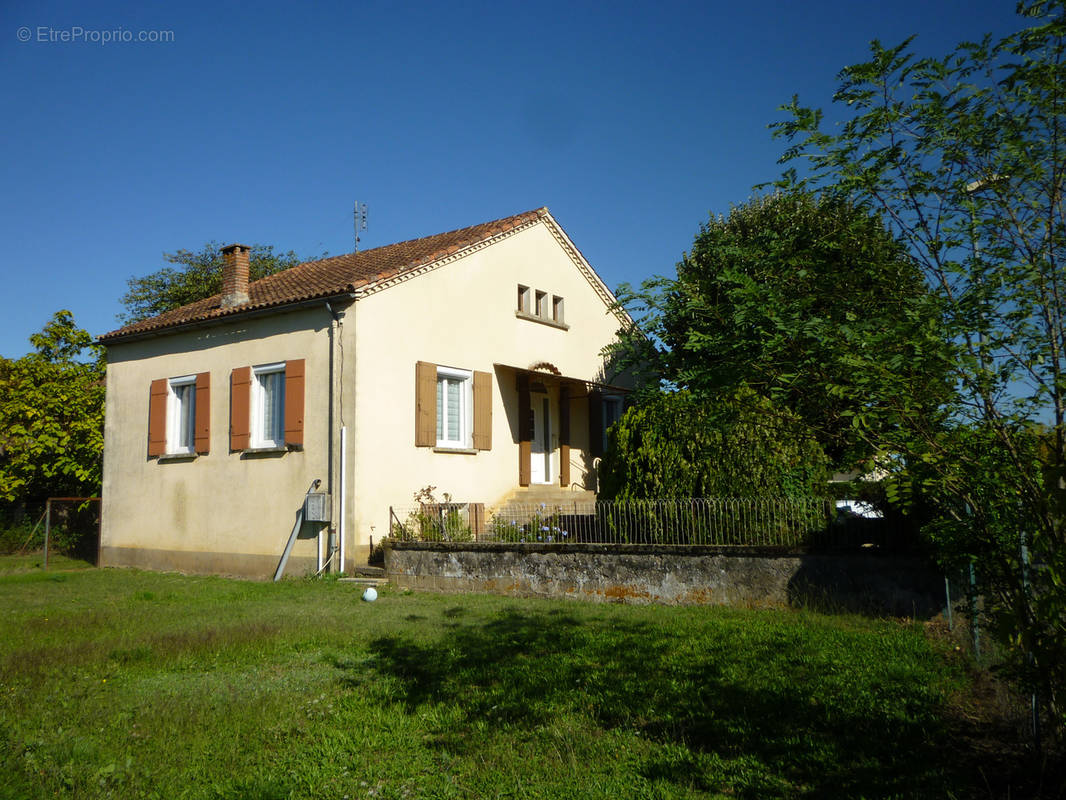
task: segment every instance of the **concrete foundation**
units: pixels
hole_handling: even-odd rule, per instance
[[[145,548],[100,547],[99,566],[132,567],[157,571],[171,571],[199,575],[217,575],[259,579],[272,579],[281,555],[273,555],[165,550]],[[315,558],[291,556],[288,562],[285,573],[287,577],[304,575],[315,572],[317,565]]]

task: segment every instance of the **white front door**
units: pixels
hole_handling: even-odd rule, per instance
[[[539,398],[535,396],[531,400],[530,406],[531,414],[532,439],[531,446],[531,467],[530,476],[531,482],[543,484],[552,482],[551,465],[551,426],[550,401],[547,395]]]

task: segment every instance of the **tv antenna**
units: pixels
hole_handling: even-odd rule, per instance
[[[367,231],[367,203],[356,201],[354,207],[354,216],[355,252],[358,252],[360,237],[360,231]]]

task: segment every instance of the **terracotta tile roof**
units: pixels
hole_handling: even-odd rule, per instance
[[[223,317],[316,299],[352,293],[369,284],[397,276],[406,271],[429,264],[463,249],[547,216],[547,208],[541,208],[482,224],[363,251],[304,263],[248,284],[249,302],[222,309],[219,294],[120,328],[100,336],[98,341],[105,343]]]

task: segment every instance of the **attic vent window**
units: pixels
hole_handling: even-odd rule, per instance
[[[541,290],[535,290],[525,285],[519,284],[517,288],[517,305],[515,315],[520,319],[544,324],[552,327],[568,330],[569,326],[565,323],[564,308],[564,297]]]
[[[544,318],[547,318],[547,293],[539,290],[536,293],[536,316]]]

